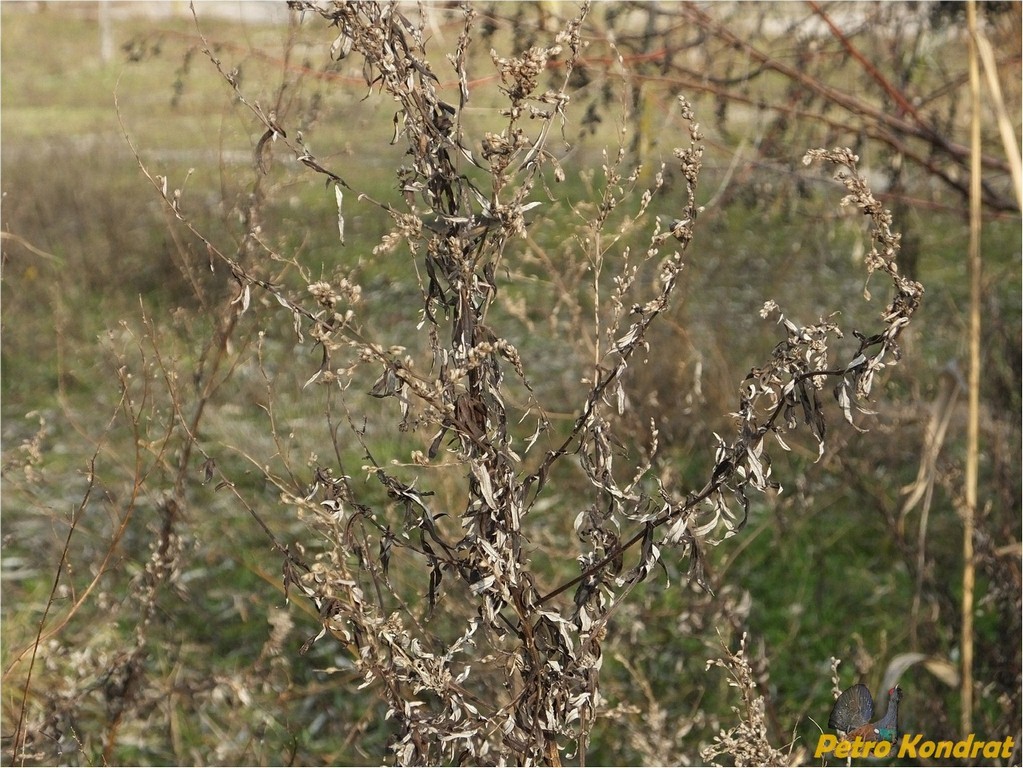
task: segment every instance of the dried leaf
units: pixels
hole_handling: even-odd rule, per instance
[[[343,192],[339,184],[335,184],[334,187],[335,191],[335,195],[338,213],[338,221],[339,239],[342,246],[345,246],[345,224],[342,207],[343,205]]]
[[[339,61],[347,57],[352,50],[354,39],[343,31],[342,31],[332,43],[330,49],[330,58],[335,61]]]
[[[256,164],[261,173],[268,174],[268,167],[265,161],[264,152],[267,142],[274,138],[275,132],[272,128],[268,128],[262,135],[255,148],[254,153]]]

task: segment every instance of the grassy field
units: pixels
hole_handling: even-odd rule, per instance
[[[223,345],[218,334],[240,287],[199,238],[175,222],[137,162],[181,192],[181,211],[207,239],[299,298],[312,280],[347,277],[362,287],[359,322],[382,345],[417,349],[426,277],[406,248],[377,249],[393,223],[371,200],[401,206],[394,170],[406,161],[401,143],[390,145],[394,105],[364,84],[359,63],[329,61],[331,31],[312,21],[287,29],[201,17],[201,31],[251,104],[277,105],[315,153],[357,191],[346,194],[346,243],[340,246],[334,191],[278,145],[265,175],[255,170],[254,150],[263,131],[206,58],[191,17],[116,19],[117,57],[100,61],[97,24],[85,4],[46,5],[41,13],[4,3],[2,13],[3,344],[2,348],[4,760],[24,712],[34,733],[28,763],[379,764],[395,727],[343,645],[326,639],[298,652],[320,626],[314,609],[294,597],[285,608],[279,559],[245,507],[257,510],[281,541],[313,552],[323,549],[322,530],[291,513],[280,487],[309,483],[316,467],[336,459],[366,498],[395,515],[383,490],[364,472],[366,448],[354,441],[333,447],[340,396],[383,463],[417,478],[412,453],[430,447],[425,429],[400,431],[395,404],[366,396],[375,383],[360,373],[341,396],[305,384],[321,364],[320,352],[272,297],[256,291]],[[686,584],[686,564],[665,559],[663,573],[638,587],[610,625],[600,685],[607,705],[597,719],[587,763],[701,763],[700,749],[737,722],[741,702],[725,670],[709,666],[744,636],[772,744],[806,760],[833,702],[831,658],[841,659],[841,687],[863,680],[876,692],[901,667],[903,731],[951,739],[959,726],[958,673],[964,394],[954,401],[928,513],[903,509],[950,366],[965,375],[968,292],[964,202],[931,178],[916,174],[901,192],[886,197],[927,294],[897,367],[886,372],[862,434],[835,418],[828,451],[817,463],[813,441],[797,438],[772,468],[785,493],[755,497],[746,530],[708,550],[707,571],[715,597]],[[714,434],[730,432],[741,380],[783,336],[757,313],[769,299],[800,324],[837,311],[844,327],[869,328],[889,297],[863,301],[863,218],[840,208],[840,187],[799,161],[811,141],[835,138],[818,124],[800,128],[767,161],[739,162],[762,137],[762,113],[747,105],[721,117],[720,98],[707,91],[691,94],[708,146],[701,202],[707,203],[676,300],[649,338],[651,352],[629,370],[632,460],[653,421],[661,433],[656,475],[674,489],[698,488],[714,464]],[[624,124],[627,164],[645,160],[640,189],[683,136],[669,76],[629,79],[593,63],[557,141],[567,179],[534,191],[540,213],[506,255],[491,323],[517,346],[537,398],[548,404],[554,445],[578,414],[578,386],[590,367],[593,268],[579,244],[601,195],[603,147],[613,156]],[[1019,716],[1020,218],[990,211],[984,226],[985,294],[983,509],[980,523],[975,724],[987,739],[1011,735]],[[531,534],[536,568],[552,587],[573,573],[573,519],[588,497],[583,473],[565,468],[550,483],[556,490]],[[501,94],[484,46],[472,61],[475,90],[464,120],[468,133],[497,129]],[[608,231],[625,233],[611,256],[645,249],[646,234],[628,230],[640,196],[625,193]],[[442,509],[464,507],[463,477],[454,465],[435,469]],[[197,441],[233,488],[204,483],[201,455],[189,454],[180,431],[195,418]],[[398,592],[422,599],[422,574],[399,554],[391,567]],[[668,223],[679,208],[680,179],[669,175],[649,214]],[[175,577],[150,594],[154,551],[172,541]],[[180,482],[189,505],[170,540],[161,538],[171,491]],[[492,12],[495,46],[513,46],[521,27],[510,10]],[[460,26],[443,13],[433,35],[438,72]],[[755,80],[744,99],[774,103],[790,97],[783,81]],[[608,8],[592,21],[593,61],[607,58]],[[880,179],[891,153],[867,139],[858,151]],[[260,255],[244,250],[253,200],[259,200]],[[513,412],[525,413],[529,392],[512,384]],[[28,683],[28,664],[40,626],[46,629]],[[857,67],[848,61],[831,73],[841,84]],[[655,268],[640,270],[640,288],[655,284]],[[947,77],[932,54],[926,77]],[[441,91],[458,102],[454,77]],[[795,55],[776,39],[776,56]]]

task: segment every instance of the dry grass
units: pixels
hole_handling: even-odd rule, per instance
[[[713,415],[696,374],[670,390],[699,424],[686,439],[703,458],[688,457],[663,436],[659,405],[640,387],[648,361],[672,356],[671,331],[689,294],[698,237],[716,221],[705,209],[707,139],[690,99],[678,98],[665,120],[678,144],[669,164],[640,167],[628,129],[642,100],[629,77],[603,105],[619,111],[611,144],[575,185],[567,140],[589,112],[575,102],[597,70],[587,44],[614,25],[604,8],[564,18],[546,14],[534,39],[523,39],[523,24],[488,32],[492,11],[450,11],[446,58],[431,48],[430,20],[403,6],[368,4],[322,7],[299,3],[308,26],[289,30],[289,51],[318,50],[325,73],[358,78],[390,130],[379,138],[396,183],[383,184],[325,146],[322,104],[303,71],[286,69],[279,83],[250,84],[200,27],[192,56],[210,62],[251,137],[251,165],[219,224],[208,222],[187,174],[154,162],[125,127],[138,166],[166,214],[168,263],[192,297],[170,320],[144,300],[139,318],[113,327],[103,340],[104,367],[116,377],[88,473],[63,491],[75,504],[67,514],[47,494],[49,421],[5,454],[5,498],[40,499],[61,544],[42,559],[55,564],[53,580],[26,596],[34,632],[19,634],[5,659],[5,747],[11,761],[258,763],[328,761],[583,763],[593,754],[628,755],[643,762],[726,760],[735,764],[796,764],[807,756],[767,693],[767,656],[745,645],[754,608],[732,562],[770,530],[810,522],[810,541],[848,532],[778,498],[778,481],[792,477],[796,505],[819,505],[807,478],[834,468],[869,487],[870,465],[849,447],[879,401],[923,289],[899,269],[900,240],[888,210],[871,192],[850,149],[812,150],[805,162],[836,166],[863,253],[860,265],[887,307],[864,323],[841,292],[820,292],[810,313],[771,301],[737,322],[762,328],[737,395],[725,372]],[[288,238],[277,201],[295,188],[295,177],[323,182],[333,211],[297,195],[295,207],[330,231],[336,258],[319,260]],[[891,498],[878,499],[900,553],[918,569],[916,595],[942,599]],[[689,686],[706,664],[726,670],[729,680],[711,705],[681,706],[664,688]],[[500,84],[484,115],[471,112],[482,67]],[[658,632],[690,645],[692,659],[664,659],[657,647]],[[980,547],[980,567],[1005,568],[996,546]],[[60,391],[68,415],[76,412],[66,376]],[[714,626],[731,652],[705,646]],[[861,675],[880,663],[867,653],[856,665]],[[608,748],[609,727],[633,734]],[[719,307],[705,322],[722,325],[727,311]],[[17,535],[29,541],[31,523],[19,521]]]

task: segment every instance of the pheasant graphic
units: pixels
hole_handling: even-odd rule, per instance
[[[850,741],[860,740],[872,742],[881,741],[896,742],[898,735],[898,708],[902,695],[901,687],[896,686],[889,690],[887,710],[882,718],[874,722],[870,722],[874,712],[874,703],[868,688],[862,684],[857,684],[844,691],[836,701],[828,722],[829,726],[842,733],[845,740]]]

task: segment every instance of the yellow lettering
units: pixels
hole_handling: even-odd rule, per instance
[[[947,759],[951,757],[962,759],[975,759],[979,756],[989,759],[1010,758],[1015,747],[1015,737],[1007,737],[1000,741],[990,741],[978,740],[975,734],[969,734],[966,739],[956,741],[946,740],[940,741],[924,740],[922,734],[903,734],[898,744],[898,758]],[[889,756],[893,746],[887,741],[865,742],[858,738],[843,751],[843,755],[858,758],[868,757],[883,758]],[[837,748],[841,749],[846,742],[840,742]]]
[[[820,758],[825,754],[833,751],[838,741],[836,736],[829,734],[821,734],[814,755],[815,758]]]
[[[858,759],[866,756],[863,749],[865,743],[861,738],[857,737],[854,741],[851,742],[851,752],[850,757],[854,759]]]
[[[916,758],[918,753],[918,747],[924,735],[919,733],[914,736],[905,735],[901,741],[898,756],[900,759],[905,757]]]
[[[879,741],[865,740],[861,737],[857,737],[852,742],[846,741],[840,742],[835,748],[835,757],[846,756],[856,759],[875,757],[885,757],[889,755],[891,750],[891,744],[886,741]]]
[[[974,734],[970,733],[966,740],[955,743],[952,751],[952,755],[958,758],[964,758],[970,755],[971,746],[972,747],[976,746],[974,739]]]
[[[1005,739],[1002,751],[1000,757],[1007,758],[1011,757],[1014,747],[1014,739],[1010,736]]]
[[[933,748],[934,757],[940,758],[944,757],[946,758],[952,756],[954,750],[958,750],[960,746],[965,746],[965,742],[940,741]]]

